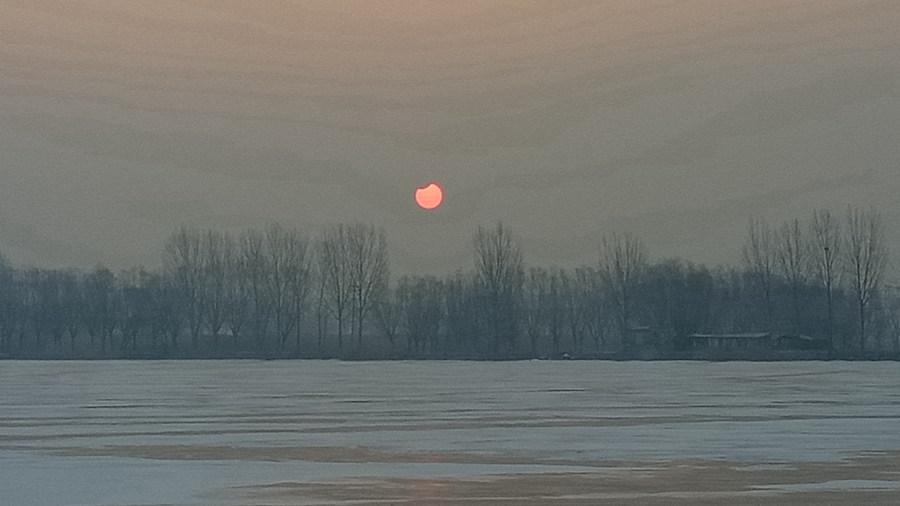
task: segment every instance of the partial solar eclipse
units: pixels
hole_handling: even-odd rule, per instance
[[[431,182],[416,189],[415,194],[416,203],[422,208],[428,210],[434,209],[442,203],[443,197],[443,190],[440,185],[435,182]]]

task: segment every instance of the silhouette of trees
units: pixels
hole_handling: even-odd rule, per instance
[[[228,234],[224,234],[218,231],[210,230],[202,235],[200,254],[200,264],[202,285],[199,293],[201,300],[202,320],[212,336],[214,343],[214,347],[218,347],[220,333],[227,319],[229,306],[229,277],[233,275],[229,270],[228,259],[234,256],[235,243]]]
[[[804,229],[798,219],[784,223],[775,236],[776,244],[776,255],[778,271],[789,287],[793,317],[793,332],[798,333],[801,327],[802,290],[807,283],[810,264],[810,246],[803,232]]]
[[[350,316],[353,292],[351,267],[349,249],[350,245],[348,225],[341,224],[327,228],[324,232],[320,241],[318,251],[319,270],[322,280],[321,291],[321,300],[329,315],[336,321],[339,353],[343,351],[343,340],[347,317]]]
[[[356,223],[347,227],[345,238],[347,242],[345,249],[349,266],[349,281],[353,314],[353,323],[356,331],[357,341],[357,353],[361,352],[365,321],[378,301],[378,297],[383,294],[389,282],[389,265],[386,235],[382,229],[360,223]]]
[[[493,229],[479,228],[473,239],[475,255],[475,286],[480,300],[487,331],[487,345],[492,357],[499,357],[502,349],[511,353],[518,336],[525,274],[523,253],[520,243],[502,223],[498,223]]]
[[[19,289],[20,285],[16,281],[16,272],[5,257],[0,253],[0,353],[7,355],[12,353],[13,337],[18,327],[18,319],[21,314]]]
[[[528,269],[523,292],[523,312],[522,317],[525,331],[530,347],[530,354],[533,358],[538,356],[537,346],[539,341],[545,333],[547,326],[547,311],[548,307],[547,300],[549,293],[549,275],[546,269],[539,267],[532,267]],[[554,353],[558,352],[555,348]]]
[[[614,309],[615,321],[620,337],[620,342],[623,347],[628,347],[628,334],[637,306],[636,293],[647,268],[648,260],[648,252],[646,247],[640,239],[630,234],[619,234],[613,233],[602,237],[600,245],[600,255],[599,270],[606,295],[611,302]]]
[[[168,238],[165,247],[164,267],[168,276],[173,282],[176,288],[180,293],[180,298],[184,306],[187,324],[191,335],[192,347],[196,349],[204,320],[203,293],[205,286],[206,271],[201,247],[202,237],[199,231],[182,226]]]
[[[850,286],[855,298],[856,306],[858,312],[859,344],[861,350],[865,351],[867,338],[866,328],[869,308],[874,298],[878,296],[887,262],[888,253],[883,233],[881,215],[874,209],[862,209],[850,207],[847,212],[847,228],[846,241],[844,246],[846,267],[850,281]]]
[[[771,330],[774,318],[773,294],[776,280],[777,256],[773,233],[767,222],[759,218],[750,218],[744,245],[742,249],[742,260],[747,276],[752,282],[755,289],[760,293],[765,317],[765,330]]]
[[[96,339],[100,341],[101,351],[105,354],[109,342],[110,346],[116,326],[116,283],[114,274],[108,269],[101,267],[97,267],[84,278],[84,303],[81,315],[83,325],[90,337],[92,346]]]
[[[266,337],[269,326],[272,306],[269,289],[270,284],[268,258],[266,250],[265,236],[263,232],[251,229],[241,235],[240,244],[240,252],[245,273],[245,287],[247,294],[250,327],[254,340],[254,349],[259,353],[265,353],[266,347]]]
[[[839,266],[839,259],[843,257],[841,249],[843,242],[841,237],[840,222],[826,209],[814,210],[810,228],[812,236],[811,245],[811,254],[814,272],[818,283],[825,292],[825,298],[827,314],[826,334],[830,349],[835,349],[836,345],[834,337],[834,291],[839,282],[840,271]]]
[[[180,227],[165,240],[161,269],[134,268],[115,273],[101,266],[86,272],[71,269],[15,268],[0,255],[0,357],[59,358],[303,357],[500,359],[530,357],[641,357],[690,357],[692,335],[772,332],[773,337],[804,340],[826,339],[835,357],[876,356],[900,351],[900,290],[885,283],[888,256],[882,217],[873,209],[849,208],[843,224],[827,210],[815,210],[808,222],[789,220],[773,231],[762,219],[750,220],[739,266],[709,268],[678,259],[651,261],[645,243],[630,234],[607,234],[601,238],[597,265],[570,268],[526,266],[521,242],[502,224],[479,228],[472,238],[473,266],[444,275],[405,275],[391,283],[386,234],[376,226],[357,223],[330,226],[311,240],[303,232],[274,225],[233,235],[228,232]],[[345,347],[344,336],[351,336],[353,346]]]
[[[266,247],[268,254],[269,280],[269,292],[280,349],[285,350],[288,339],[294,334],[298,347],[300,346],[299,329],[304,315],[307,311],[307,305],[311,282],[310,277],[309,241],[297,230],[286,230],[275,224],[266,229]]]
[[[396,351],[396,340],[401,328],[402,319],[405,314],[405,309],[400,295],[401,290],[399,286],[392,287],[389,285],[383,286],[383,291],[377,298],[373,309],[374,319],[378,328],[389,342],[391,355]]]

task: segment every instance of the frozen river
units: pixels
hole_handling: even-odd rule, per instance
[[[372,362],[296,361],[28,362],[4,361],[0,363],[0,503],[13,505],[334,504],[297,495],[290,501],[242,494],[268,484],[334,483],[357,478],[469,478],[481,476],[571,475],[679,460],[745,463],[748,469],[774,469],[842,461],[870,453],[900,451],[900,363],[797,362],[757,363],[556,361],[506,362]],[[896,481],[860,472],[846,483],[897,491]]]

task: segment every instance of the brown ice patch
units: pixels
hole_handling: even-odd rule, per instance
[[[195,429],[175,429],[120,431],[93,431],[29,434],[0,434],[0,443],[20,441],[42,441],[79,438],[125,437],[138,436],[164,436],[173,437],[219,435],[264,434],[307,434],[401,432],[409,432],[498,428],[628,427],[650,425],[670,425],[686,423],[792,421],[847,419],[896,419],[896,415],[857,415],[823,416],[817,415],[719,416],[686,415],[682,416],[617,417],[584,417],[538,418],[530,420],[522,420],[518,418],[478,419],[413,423],[349,424],[329,418],[327,423],[320,425],[321,421],[293,420],[284,418],[253,420],[253,424],[284,424],[280,427],[230,428],[202,428],[203,424],[210,427],[222,424],[217,420],[208,420],[184,422],[178,421],[163,423],[156,422],[140,424],[155,426],[196,424],[201,426]],[[121,426],[126,424],[114,423],[97,424],[101,426]],[[19,422],[16,427],[30,426]],[[248,423],[235,421],[238,425]]]
[[[515,465],[545,465],[590,467],[603,467],[622,464],[609,461],[600,462],[560,459],[543,459],[527,457],[481,454],[458,452],[412,452],[389,448],[358,446],[298,446],[294,447],[186,445],[108,445],[95,447],[63,447],[43,448],[38,450],[62,456],[108,456],[168,460],[230,460],[283,462],[288,461],[300,461],[346,463],[437,463]],[[8,449],[34,449],[30,447],[4,447]]]
[[[698,460],[619,463],[595,472],[520,474],[455,478],[424,478],[402,477],[346,479],[322,482],[281,483],[230,489],[218,493],[243,504],[290,504],[313,505],[355,504],[497,506],[515,505],[582,506],[601,504],[614,504],[622,506],[693,506],[728,504],[738,506],[765,505],[788,506],[867,504],[876,506],[900,504],[900,452],[867,455],[841,462],[795,463],[784,465]],[[803,485],[814,485],[805,491]]]

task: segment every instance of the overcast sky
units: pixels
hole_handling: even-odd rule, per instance
[[[627,1],[201,0],[0,0],[0,251],[20,266],[159,265],[164,237],[181,224],[238,231],[276,221],[315,233],[326,223],[366,221],[386,228],[395,271],[438,274],[471,266],[470,239],[477,226],[502,221],[523,239],[529,263],[565,266],[595,262],[599,235],[610,230],[640,234],[656,259],[671,255],[708,263],[736,262],[749,215],[770,219],[807,218],[817,206],[843,212],[847,205],[876,205],[884,215],[895,261],[900,243],[900,2],[856,0],[631,0]],[[443,184],[445,203],[433,212],[415,207],[414,189],[433,179]]]

